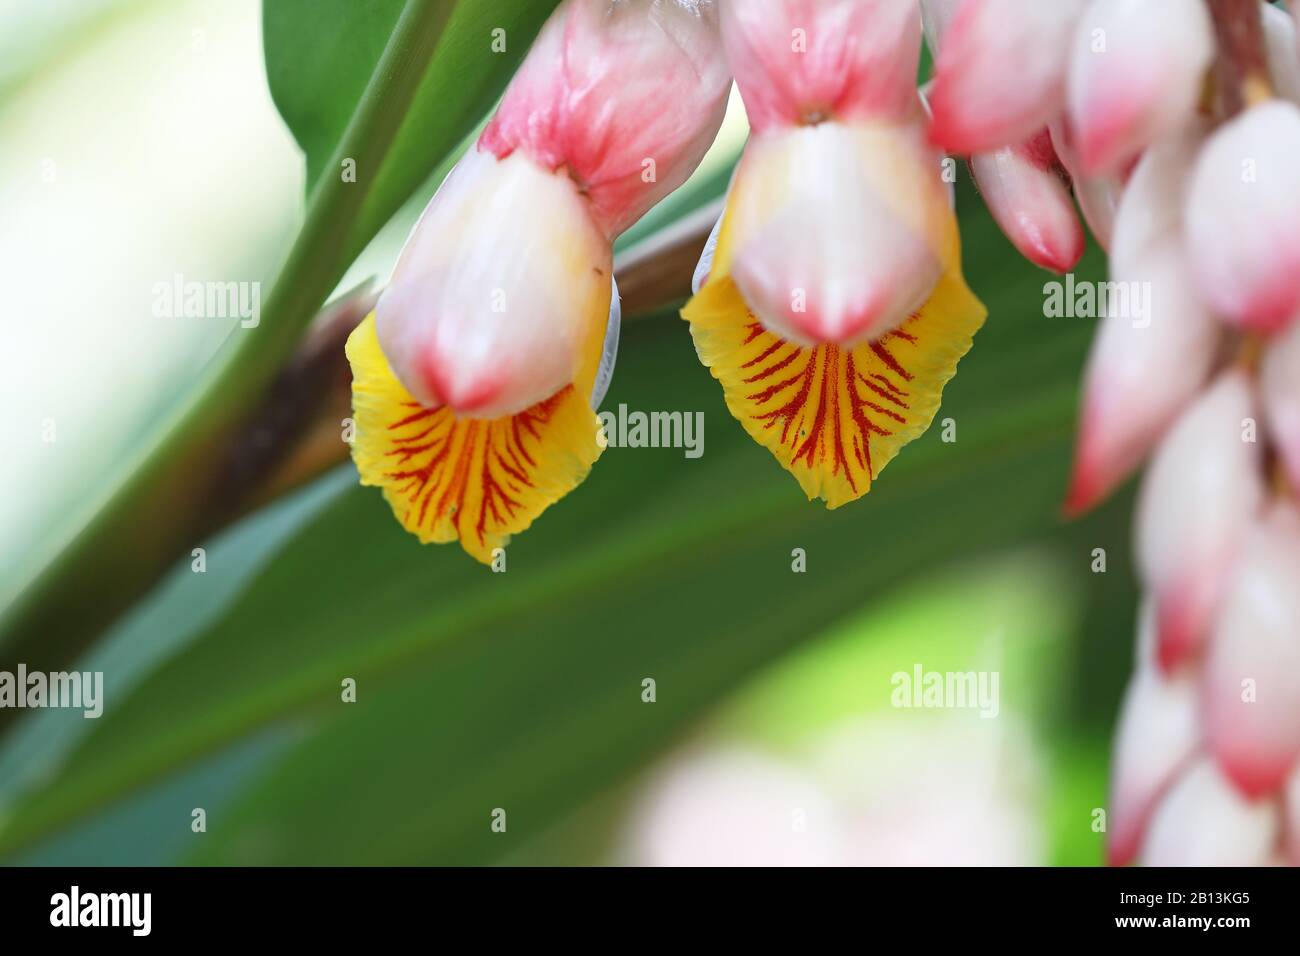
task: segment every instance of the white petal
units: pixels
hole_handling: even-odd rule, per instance
[[[611,277],[611,296],[605,336],[602,346],[602,355],[593,386],[590,402],[593,410],[598,410],[606,395],[614,374],[621,331],[621,303],[616,281]]]
[[[1207,142],[1196,165],[1188,199],[1187,221],[1189,242],[1200,290],[1218,314],[1238,325],[1270,334],[1286,326],[1300,310],[1300,189],[1300,108],[1288,102],[1274,100],[1254,107],[1217,129]]]
[[[1275,504],[1248,538],[1230,584],[1210,643],[1205,686],[1206,729],[1210,746],[1225,774],[1248,796],[1261,796],[1280,788],[1300,755],[1300,516],[1290,504]]]
[[[1259,512],[1264,493],[1260,470],[1260,435],[1254,435],[1257,412],[1251,381],[1241,369],[1230,369],[1185,412],[1162,441],[1141,489],[1136,526],[1138,562],[1142,577],[1157,602],[1157,659],[1166,672],[1183,662],[1202,645],[1220,605],[1227,575],[1237,558],[1242,541]]]
[[[1204,136],[1203,131],[1198,127],[1154,145],[1144,153],[1125,185],[1115,216],[1110,253],[1111,271],[1124,271],[1129,261],[1155,247],[1174,243],[1181,247],[1185,206],[1193,168]]]
[[[1206,757],[1178,778],[1171,790],[1159,803],[1151,820],[1142,853],[1143,863],[1150,866],[1257,866],[1265,864],[1271,859],[1279,828],[1278,808],[1270,801],[1249,802],[1242,798]]]
[[[922,142],[919,127],[825,123],[753,136],[736,175],[728,212],[734,255],[730,270],[747,303],[767,329],[802,346],[824,342],[851,344],[874,338],[905,321],[927,299],[952,252],[951,212],[939,173],[938,156]]]
[[[1084,172],[1090,175],[1113,172],[1149,144],[1187,124],[1194,115],[1201,90],[1201,77],[1211,62],[1215,48],[1212,23],[1205,5],[1184,0],[1092,0],[1074,28],[1068,88],[1070,115]]]
[[[502,160],[474,149],[457,165],[413,231],[376,309],[379,342],[396,376],[418,401],[428,406],[446,405],[467,417],[492,418],[515,413],[545,399],[573,381],[593,323],[607,324],[612,267],[609,246],[568,176],[542,171],[520,152]]]
[[[931,101],[935,116],[931,132],[934,141],[950,152],[965,154],[987,152],[1028,139],[1055,117],[1064,106],[1067,54],[1074,22],[1082,7],[1082,0],[1056,0],[1027,3],[1022,0],[965,0],[947,26],[936,62],[936,79]]]
[[[700,258],[692,277],[692,294],[698,293],[708,279],[716,252],[720,232],[724,216],[719,216],[712,229],[707,239]]]

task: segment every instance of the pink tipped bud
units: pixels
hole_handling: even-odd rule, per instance
[[[1114,172],[1146,146],[1187,124],[1193,117],[1201,90],[1201,79],[1215,52],[1213,28],[1206,5],[1182,0],[1094,0],[1076,25],[1070,64],[1068,104],[1084,173],[1091,175]]]
[[[1261,387],[1269,430],[1292,488],[1300,493],[1300,322],[1273,341],[1264,354],[1261,369]]]
[[[1280,788],[1300,755],[1300,514],[1290,504],[1277,504],[1263,517],[1246,542],[1229,586],[1209,648],[1205,685],[1206,732],[1209,744],[1224,773],[1249,797],[1258,797]]]
[[[472,150],[449,176],[418,223],[377,306],[377,335],[394,374],[419,402],[430,407],[446,405],[465,417],[493,418],[518,412],[552,395],[574,379],[592,321],[605,319],[611,292],[611,253],[608,243],[590,215],[588,205],[567,176],[542,170],[521,153],[499,161],[489,153]]]
[[[900,120],[910,116],[915,107],[915,85],[920,46],[920,24],[914,0],[728,0],[722,7],[723,33],[727,58],[742,96],[751,128],[758,133],[775,126],[794,126],[825,121]]]
[[[1279,815],[1276,805],[1266,801],[1253,803],[1244,799],[1219,772],[1209,758],[1203,758],[1178,778],[1168,793],[1159,803],[1151,820],[1142,853],[1143,863],[1150,866],[1261,866],[1271,861],[1279,830]]]
[[[1138,563],[1145,583],[1155,596],[1157,611],[1157,661],[1168,673],[1200,648],[1218,610],[1226,580],[1238,554],[1242,540],[1258,514],[1264,493],[1261,477],[1256,404],[1250,380],[1240,369],[1225,372],[1181,417],[1161,443],[1141,491],[1137,520]]]
[[[520,149],[546,170],[566,170],[590,201],[596,218],[611,239],[684,181],[703,158],[722,121],[731,80],[722,54],[715,0],[567,0],[549,19],[506,93],[499,110],[480,138],[480,147],[502,158]]]
[[[1029,139],[1059,113],[1064,106],[1067,56],[1072,29],[1083,0],[1055,0],[1027,3],[1023,0],[965,0],[948,22],[940,40],[934,86],[930,101],[934,116],[930,134],[934,142],[950,152],[965,154],[988,152]]]
[[[1072,514],[1084,512],[1108,495],[1135,470],[1183,410],[1192,402],[1210,373],[1223,332],[1192,290],[1187,259],[1176,243],[1166,247],[1154,247],[1116,278],[1116,288],[1132,289],[1131,299],[1143,304],[1131,313],[1107,314],[1093,343],[1087,368],[1075,468],[1066,511]]]
[[[742,295],[761,322],[775,334],[802,345],[821,343],[853,344],[875,338],[902,323],[925,302],[943,271],[951,240],[951,212],[941,178],[939,157],[925,145],[920,127],[825,124],[772,131],[752,137],[736,175],[728,212],[734,255],[730,269]]]
[[[1300,309],[1300,196],[1300,107],[1275,99],[1255,107],[1222,126],[1208,140],[1194,170],[1187,206],[1188,237],[1199,287],[1216,312],[1241,327],[1265,333],[1275,332],[1286,326]]]
[[[1141,667],[1126,691],[1117,734],[1109,807],[1107,858],[1111,866],[1127,865],[1137,855],[1151,810],[1175,776],[1191,760],[1199,741],[1195,686],[1189,675],[1167,681],[1150,668]]]
[[[1035,264],[1058,273],[1068,272],[1082,258],[1085,242],[1083,229],[1047,131],[1043,130],[1037,136],[1022,144],[972,156],[970,163],[973,175],[986,203],[1002,230],[1025,257]]]

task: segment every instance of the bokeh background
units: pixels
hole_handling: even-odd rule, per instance
[[[962,176],[957,189],[967,278],[991,313],[943,400],[957,440],[944,443],[937,425],[893,462],[867,498],[832,513],[804,500],[795,482],[730,418],[673,305],[625,316],[618,370],[604,407],[704,412],[704,456],[688,460],[679,449],[609,449],[584,484],[510,546],[507,574],[492,574],[453,547],[423,547],[400,529],[376,491],[358,487],[351,464],[338,464],[204,541],[207,570],[195,574],[188,556],[78,662],[105,675],[105,716],[53,710],[25,714],[0,734],[0,861],[23,864],[282,863],[1100,863],[1110,735],[1132,659],[1136,595],[1129,560],[1129,493],[1073,525],[1060,520],[1081,368],[1093,321],[1043,317],[1045,275],[1018,259]],[[0,580],[16,578],[55,526],[101,493],[232,333],[234,321],[154,317],[152,287],[177,275],[271,282],[303,215],[304,159],[268,95],[258,0],[0,0],[0,260],[7,302],[0,362],[4,464],[0,472]],[[925,671],[997,671],[1000,714],[891,707],[892,674]],[[722,136],[694,180],[625,239],[623,252],[720,194],[745,136],[743,110],[734,103]],[[436,175],[373,240],[338,288],[386,275]],[[1094,247],[1076,274],[1099,280],[1104,262]],[[343,679],[356,680],[357,702],[341,701]],[[202,807],[208,830],[192,832],[192,810]],[[806,553],[806,572],[792,571],[794,549]],[[162,505],[140,521],[167,524]]]

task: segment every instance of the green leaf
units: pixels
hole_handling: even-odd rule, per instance
[[[356,176],[374,179],[351,241],[363,245],[400,207],[474,124],[491,108],[558,0],[510,0],[488,3],[470,1],[457,3],[388,153],[376,169],[355,168]],[[306,155],[309,191],[324,176],[339,176],[342,169],[333,165],[334,156],[402,10],[404,0],[264,0],[263,37],[268,81],[273,101]]]
[[[25,575],[0,585],[0,663],[22,660],[34,668],[54,670],[76,655],[157,580],[175,558],[206,538],[232,508],[227,452],[233,430],[244,426],[260,397],[352,260],[380,226],[461,139],[504,85],[553,0],[501,0],[490,5],[448,0],[406,0],[403,4],[272,0],[267,5],[268,51],[309,60],[322,48],[342,74],[338,90],[325,74],[312,74],[312,85],[289,91],[294,66],[272,62],[267,72],[296,123],[309,113],[317,118],[307,139],[313,164],[333,145],[332,156],[319,165],[304,224],[263,307],[258,327],[236,331],[193,388],[95,495],[80,504],[32,556]],[[506,54],[491,53],[488,20],[510,29]],[[345,159],[356,160],[356,182],[319,172],[340,169]],[[349,97],[327,108],[310,109],[311,96],[329,100],[337,94]],[[344,65],[355,34],[357,63]],[[374,13],[376,23],[353,19],[365,12]],[[0,711],[0,722],[13,720],[8,711]]]

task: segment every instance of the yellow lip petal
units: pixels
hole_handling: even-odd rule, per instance
[[[988,313],[965,284],[955,252],[928,301],[900,327],[876,340],[854,346],[799,346],[767,331],[748,308],[730,273],[731,244],[728,220],[724,220],[709,280],[683,309],[700,358],[722,385],[727,407],[755,440],[767,448],[797,480],[810,499],[821,498],[832,509],[865,495],[878,474],[903,446],[927,430],[939,407],[942,391]]]
[[[511,535],[524,530],[548,507],[581,483],[602,450],[597,440],[600,423],[589,404],[591,372],[584,371],[585,385],[571,385],[518,414],[490,420],[458,418],[446,408],[423,408],[398,381],[380,349],[372,314],[351,334],[345,350],[353,371],[353,403],[355,430],[352,453],[363,484],[379,486],[401,524],[425,543],[459,541],[466,552],[483,563],[491,562],[494,549],[505,547]]]

